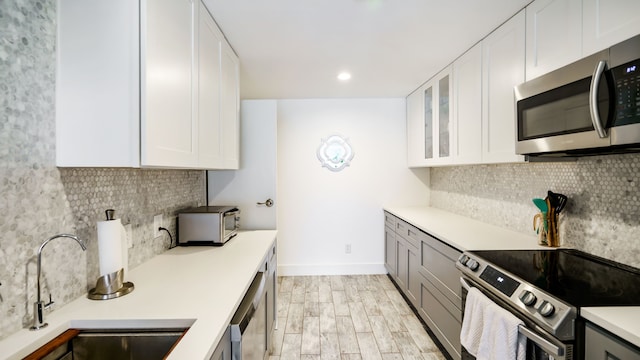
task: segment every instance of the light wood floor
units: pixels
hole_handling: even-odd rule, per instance
[[[445,359],[431,339],[415,315],[386,275],[360,275],[356,276],[319,276],[279,277],[278,320],[278,327],[275,333],[271,360],[366,360],[370,359],[389,360],[441,360]]]

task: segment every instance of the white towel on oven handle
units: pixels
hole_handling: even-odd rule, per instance
[[[515,316],[492,301],[475,288],[471,287],[467,295],[461,333],[461,344],[470,354],[475,356],[477,360],[513,359],[526,360],[526,337],[518,332],[518,326],[524,323]]]

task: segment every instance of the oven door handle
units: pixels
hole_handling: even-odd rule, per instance
[[[471,287],[471,286],[464,278],[460,277],[460,282],[463,288],[467,291],[469,291]]]
[[[565,353],[564,349],[559,347],[522,325],[518,325],[518,332],[530,340],[546,352],[554,357],[555,359],[560,360],[565,358]]]

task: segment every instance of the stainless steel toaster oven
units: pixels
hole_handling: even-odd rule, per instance
[[[240,210],[234,206],[203,206],[185,210],[179,213],[178,218],[178,244],[183,246],[190,245],[222,245],[238,234],[237,233],[239,229],[240,216]]]

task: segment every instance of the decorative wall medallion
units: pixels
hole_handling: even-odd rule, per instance
[[[331,135],[325,139],[321,139],[321,143],[317,150],[317,156],[323,167],[325,167],[334,172],[340,171],[344,168],[349,165],[354,156],[354,152],[347,139],[339,135]]]

